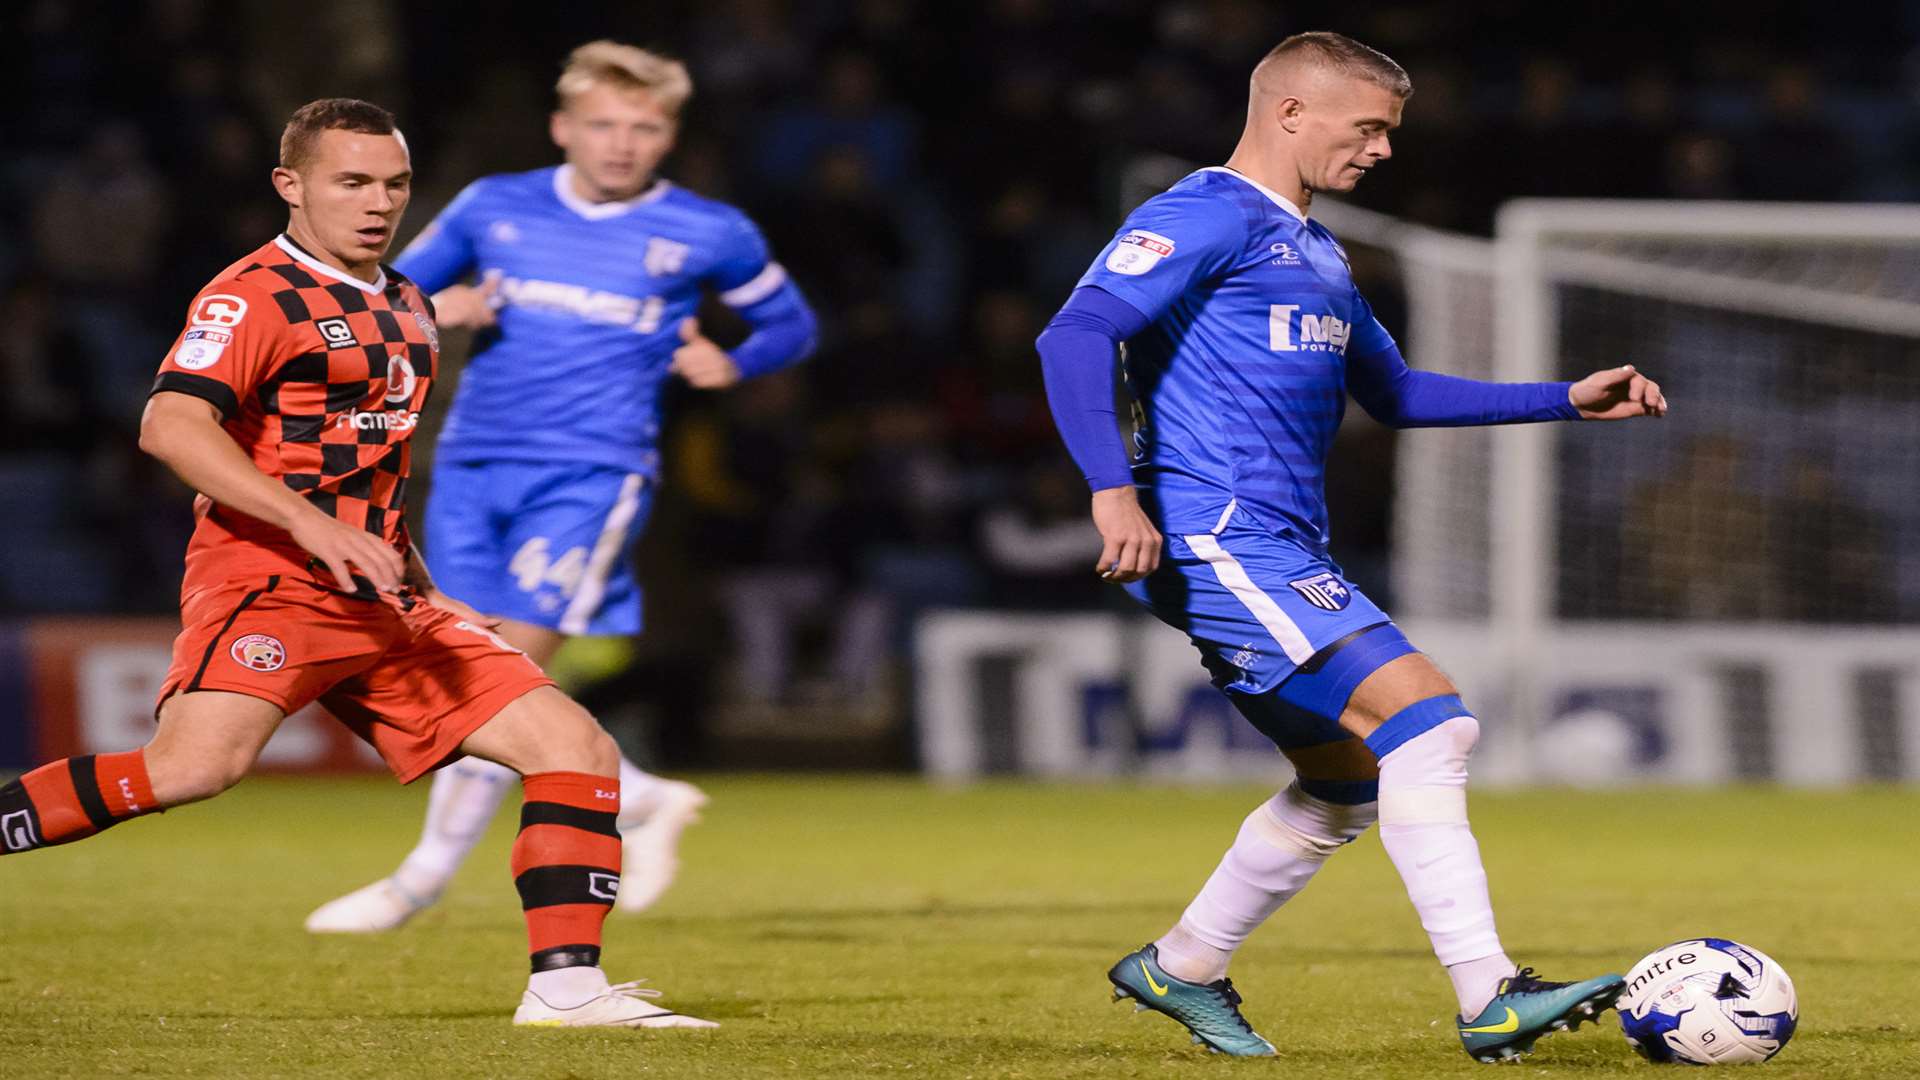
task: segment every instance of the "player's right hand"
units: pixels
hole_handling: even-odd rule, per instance
[[[405,565],[402,556],[379,537],[316,510],[301,516],[289,530],[294,541],[328,568],[343,590],[350,593],[357,591],[352,571],[357,568],[380,592],[393,593],[401,586]]]
[[[492,297],[498,288],[499,280],[498,276],[487,276],[479,286],[453,285],[434,295],[435,321],[442,328],[464,328],[479,329],[493,326],[497,321]]]
[[[1159,564],[1163,538],[1141,507],[1135,489],[1128,485],[1094,491],[1092,498],[1093,522],[1105,542],[1095,570],[1105,580],[1116,583],[1126,583],[1140,580],[1155,571]]]

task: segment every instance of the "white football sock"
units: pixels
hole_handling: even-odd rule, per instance
[[[1516,966],[1503,952],[1492,956],[1451,965],[1446,968],[1461,1006],[1460,1016],[1471,1021],[1483,1012],[1496,994],[1500,981],[1516,973]]]
[[[621,801],[616,824],[618,828],[627,829],[643,823],[658,807],[660,794],[671,781],[643,771],[623,756],[620,760],[619,773]]]
[[[406,895],[423,904],[435,901],[469,853],[484,834],[507,791],[519,778],[511,768],[474,757],[465,757],[439,770],[433,778],[427,815],[420,839],[391,878]]]
[[[1304,793],[1296,782],[1250,813],[1229,850],[1174,927],[1156,942],[1161,966],[1169,974],[1190,982],[1208,983],[1224,977],[1233,953],[1259,925],[1302,889],[1333,852],[1365,831],[1375,820],[1376,803],[1352,805],[1329,802]]]
[[[1392,748],[1380,762],[1380,833],[1382,842],[1399,873],[1441,963],[1451,969],[1461,965],[1463,977],[1455,980],[1462,1015],[1471,1019],[1485,1007],[1499,978],[1514,973],[1499,941],[1479,849],[1468,824],[1466,799],[1467,761],[1479,735],[1479,724],[1473,716],[1460,714]],[[1497,976],[1487,973],[1504,967]]]
[[[564,1009],[574,1008],[609,990],[609,983],[602,969],[597,966],[572,966],[530,973],[528,988],[552,1007]]]

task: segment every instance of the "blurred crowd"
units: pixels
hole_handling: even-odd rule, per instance
[[[857,693],[900,649],[908,614],[937,605],[1088,607],[1114,602],[1088,572],[1099,545],[1086,519],[1085,486],[1053,434],[1030,342],[1119,221],[1120,173],[1141,153],[1220,161],[1241,128],[1247,72],[1287,32],[1337,28],[1388,51],[1410,68],[1416,89],[1392,163],[1367,181],[1353,201],[1432,225],[1484,233],[1499,202],[1520,195],[1861,200],[1920,198],[1920,3],[1622,5],[1596,16],[1525,2],[1335,6],[1240,0],[985,0],[971,5],[878,0],[710,0],[642,5],[338,0],[324,4],[22,0],[0,13],[8,59],[0,191],[0,513],[11,558],[0,560],[0,605],[13,611],[170,611],[189,523],[186,492],[134,448],[135,422],[154,369],[197,286],[285,222],[267,179],[283,117],[312,96],[362,95],[395,109],[415,151],[419,182],[403,241],[475,175],[554,162],[544,123],[560,58],[580,41],[611,35],[685,57],[697,86],[668,175],[688,188],[745,206],[824,318],[821,351],[807,366],[718,395],[684,393],[674,402],[664,499],[642,552],[651,626],[685,642],[731,641],[754,693],[782,694],[804,668]],[[1336,552],[1384,586],[1392,439],[1363,429],[1334,468]]]

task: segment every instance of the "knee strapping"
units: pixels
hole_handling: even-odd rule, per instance
[[[1466,794],[1467,762],[1480,734],[1478,720],[1463,711],[1430,726],[1401,742],[1380,759],[1380,820],[1384,826],[1444,824],[1464,824],[1467,820]]]
[[[1267,844],[1308,856],[1327,857],[1362,834],[1377,818],[1377,804],[1372,802],[1354,804],[1331,802],[1306,793],[1297,781],[1252,812],[1244,825]]]

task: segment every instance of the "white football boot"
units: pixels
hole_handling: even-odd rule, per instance
[[[324,904],[312,912],[305,921],[305,929],[312,933],[378,933],[398,928],[432,902],[414,897],[404,891],[390,878],[383,878],[369,885]]]
[[[514,1014],[513,1023],[519,1026],[552,1027],[581,1027],[678,1028],[711,1029],[720,1026],[714,1022],[680,1014],[650,1002],[661,997],[661,991],[640,986],[641,980],[609,986],[605,991],[572,1008],[560,1008],[550,1004],[530,989],[524,992],[522,1002]]]
[[[677,848],[681,832],[699,819],[699,811],[710,801],[703,791],[691,784],[680,781],[665,780],[660,783],[660,793],[653,808],[639,824],[622,829],[622,875],[617,894],[616,907],[623,912],[636,913],[649,907],[668,889],[677,874],[678,862]]]

